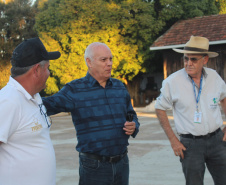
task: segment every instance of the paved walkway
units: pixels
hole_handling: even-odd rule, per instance
[[[141,124],[140,131],[135,139],[130,138],[130,144],[128,148],[129,152],[130,166],[130,185],[184,185],[185,183],[184,177],[181,169],[181,165],[178,157],[174,156],[168,140],[158,122],[154,113],[149,112],[147,113],[137,110],[138,118]],[[57,167],[57,185],[74,185],[78,184],[79,175],[78,174],[78,153],[75,148],[77,142],[76,137],[76,133],[70,115],[66,114],[56,116],[52,117],[53,124],[51,130],[51,138],[55,148]],[[212,185],[214,184],[207,170],[206,169],[205,180],[205,185]],[[172,113],[169,111],[169,118],[174,130]]]

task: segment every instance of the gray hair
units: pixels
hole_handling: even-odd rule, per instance
[[[11,70],[11,77],[14,78],[18,76],[22,75],[29,71],[30,69],[36,65],[35,63],[34,65],[25,67],[15,67],[16,60],[15,62],[12,58],[11,60],[12,67]],[[48,61],[49,60],[44,60],[38,63],[37,64],[40,64],[41,67],[44,67],[45,65]]]
[[[84,58],[87,66],[88,66],[86,60],[88,57],[92,62],[94,55],[94,51],[93,53],[94,49],[95,48],[101,46],[106,46],[110,51],[110,48],[104,43],[98,42],[94,42],[89,45],[87,47],[85,51]]]

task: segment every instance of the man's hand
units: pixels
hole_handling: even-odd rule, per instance
[[[158,109],[156,109],[156,113],[158,118],[160,122],[160,124],[164,130],[171,144],[172,150],[173,148],[174,153],[176,156],[180,156],[183,160],[184,159],[184,155],[183,151],[187,150],[186,149],[184,146],[178,139],[174,133],[171,126],[170,125],[166,112],[166,111]]]
[[[134,132],[136,128],[135,123],[136,122],[126,122],[124,125],[123,131],[124,129],[125,133],[125,134],[130,135],[132,135]]]
[[[182,143],[178,140],[179,139],[175,137],[172,141],[171,139],[171,146],[173,150],[175,155],[178,156],[179,156],[183,159],[184,159],[184,155],[183,151],[187,150],[186,149]]]

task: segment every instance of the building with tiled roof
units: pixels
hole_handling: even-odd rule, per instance
[[[183,67],[183,63],[181,59],[182,55],[177,53],[172,50],[172,48],[183,48],[185,44],[190,38],[191,35],[198,36],[202,36],[208,38],[210,42],[209,50],[214,51],[219,53],[219,56],[208,61],[208,67],[215,69],[221,76],[226,81],[226,64],[225,66],[226,58],[226,13],[221,15],[214,15],[208,16],[198,17],[191,19],[178,21],[165,33],[161,36],[154,42],[150,48],[150,50],[159,50],[163,53],[164,79],[170,74],[182,68]]]
[[[221,14],[223,15],[214,15],[201,17],[197,17],[192,19],[186,20],[182,20],[177,22],[164,34],[157,39],[153,44],[150,49],[152,50],[156,50],[169,49],[177,47],[183,47],[184,45],[189,39],[191,35],[207,37],[210,41],[210,45],[221,44],[225,44],[226,42],[226,14]]]

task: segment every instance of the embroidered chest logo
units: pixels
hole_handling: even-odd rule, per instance
[[[217,98],[213,98],[214,105],[215,104],[217,103]]]
[[[216,109],[218,106],[218,98],[214,98],[213,97],[212,102],[210,106],[210,109]]]
[[[32,132],[38,131],[43,128],[41,124],[38,123],[38,119],[36,118],[34,118],[32,124],[36,125],[32,127],[31,126]]]

